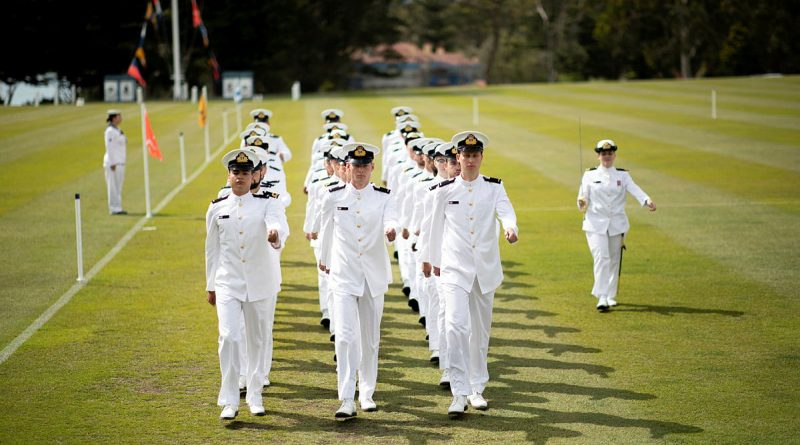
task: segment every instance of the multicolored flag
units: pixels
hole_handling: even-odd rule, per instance
[[[136,80],[138,84],[144,88],[147,85],[145,81],[142,76],[138,66],[137,58],[134,58],[128,68],[127,74]]]
[[[202,25],[202,21],[199,9],[197,5],[196,0],[192,0],[191,2],[192,6],[192,12],[193,28],[197,28]]]
[[[159,149],[157,141],[151,126],[148,113],[145,108],[144,115],[145,121],[146,139],[146,143],[149,154],[154,157],[163,162],[163,156]]]

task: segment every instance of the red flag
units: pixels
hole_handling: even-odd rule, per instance
[[[134,59],[131,63],[127,71],[127,74],[136,80],[142,87],[146,87],[146,83],[141,74],[138,68]]]
[[[193,27],[195,28],[199,27],[202,23],[202,19],[201,18],[199,9],[197,5],[196,0],[192,0],[192,11]]]
[[[144,115],[145,119],[146,141],[147,148],[150,155],[163,161],[163,156],[159,149],[157,141],[150,124],[149,116],[146,110]]]

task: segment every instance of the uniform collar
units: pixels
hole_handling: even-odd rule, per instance
[[[601,165],[598,166],[597,170],[602,173],[610,173],[616,171],[615,167],[614,167],[607,168]]]
[[[479,174],[477,178],[476,176],[476,179],[472,181],[468,181],[464,180],[462,176],[460,175],[456,178],[456,182],[468,185],[470,185],[474,184],[477,180],[481,178],[482,175]]]
[[[236,201],[245,201],[253,199],[253,195],[252,192],[248,191],[248,192],[241,196],[236,195],[235,193],[231,192],[231,195],[235,202]]]

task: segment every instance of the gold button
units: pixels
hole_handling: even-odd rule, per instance
[[[239,234],[242,235],[245,233],[242,231],[240,231]]]
[[[469,206],[473,206],[473,202],[469,202]]]
[[[472,192],[472,188],[470,188],[472,187],[468,188],[468,192]]]
[[[359,224],[358,223],[356,227],[358,228],[361,228],[361,225]]]
[[[240,247],[241,249],[245,249],[243,248],[246,246],[242,245]]]
[[[242,262],[243,263],[247,262],[246,261],[243,257]]]
[[[472,217],[469,218],[470,222],[471,221],[475,219]]]

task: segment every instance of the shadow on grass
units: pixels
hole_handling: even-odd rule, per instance
[[[738,311],[694,308],[682,306],[662,306],[652,305],[630,304],[624,304],[620,303],[617,307],[613,308],[612,312],[648,312],[668,316],[672,316],[678,314],[703,315],[719,315],[733,317],[738,317],[743,316],[746,312]]]

